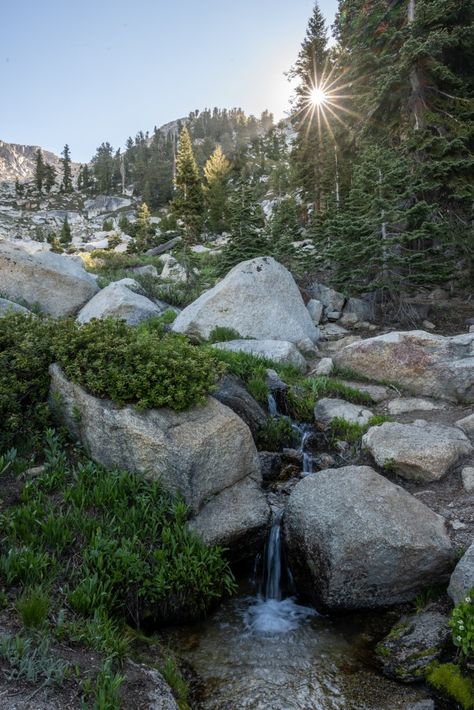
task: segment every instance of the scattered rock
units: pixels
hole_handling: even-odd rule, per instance
[[[392,332],[349,345],[337,354],[335,361],[338,366],[350,369],[359,374],[374,379],[388,379],[409,389],[415,394],[454,401],[474,402],[474,334],[446,337],[421,331]]]
[[[451,576],[448,589],[448,593],[454,604],[457,604],[465,598],[474,587],[474,542],[467,550],[456,566],[454,571]]]
[[[243,352],[269,359],[277,363],[293,365],[303,372],[306,372],[306,362],[304,358],[293,343],[287,341],[271,340],[248,340],[242,339],[218,343],[214,343],[213,347],[222,350],[233,352]]]
[[[171,239],[165,243],[147,250],[145,253],[148,256],[157,256],[165,253],[172,250],[181,241],[181,237],[178,236]]]
[[[391,396],[392,392],[389,388],[381,385],[375,385],[362,383],[360,382],[343,380],[341,383],[363,394],[367,394],[374,402],[379,403],[387,399]]]
[[[321,326],[320,330],[321,336],[324,340],[338,340],[342,338],[346,335],[348,335],[349,331],[340,325],[332,323]]]
[[[474,492],[474,467],[465,467],[462,471],[462,479],[464,488],[466,492],[470,493]]]
[[[341,311],[327,311],[326,313],[326,317],[328,321],[333,322],[338,321],[341,317],[342,314]]]
[[[397,398],[389,402],[388,407],[389,414],[394,416],[415,411],[432,411],[445,409],[446,405],[441,403],[422,398]]]
[[[469,436],[474,436],[474,413],[460,420],[456,421],[455,425],[461,429]]]
[[[157,268],[151,264],[131,268],[128,270],[134,274],[143,275],[148,275],[154,277],[158,277],[159,275]]]
[[[367,425],[373,416],[373,412],[363,406],[350,403],[341,399],[333,398],[322,398],[317,403],[314,409],[314,417],[316,422],[327,425],[337,418],[342,419],[349,423],[363,426]]]
[[[322,316],[323,312],[323,304],[319,301],[315,299],[311,299],[307,304],[307,308],[310,315],[315,325],[318,325],[321,321]]]
[[[296,283],[287,269],[270,257],[262,257],[241,263],[232,269],[224,279],[213,288],[203,294],[193,303],[184,309],[173,324],[173,330],[206,339],[217,325],[232,328],[244,337],[288,341],[302,347],[310,347],[318,340],[319,334],[305,306]]]
[[[371,304],[358,298],[349,298],[347,301],[342,314],[342,321],[347,323],[362,322],[366,321],[369,322],[374,319],[374,308]]]
[[[396,680],[407,683],[419,681],[423,679],[426,670],[431,663],[439,658],[451,636],[447,616],[433,607],[429,607],[419,613],[403,617],[383,641],[379,643],[376,649],[376,655],[382,666],[384,674]]]
[[[299,591],[316,605],[330,610],[380,607],[397,604],[414,598],[417,593],[431,584],[438,584],[448,577],[454,563],[454,553],[442,518],[405,490],[395,485],[366,466],[349,466],[335,469],[328,469],[306,477],[297,484],[290,496],[284,519],[284,529],[291,567]]]
[[[252,397],[243,384],[235,375],[225,375],[218,384],[217,389],[212,395],[216,399],[236,413],[249,427],[254,436],[265,423],[267,418],[265,413],[256,400]]]
[[[161,279],[181,283],[187,283],[187,275],[186,270],[173,256],[164,254],[161,258],[164,265],[161,274]]]
[[[332,358],[322,358],[316,366],[310,375],[321,376],[329,376],[332,372],[334,368],[334,364]]]
[[[422,324],[425,329],[428,330],[436,330],[436,325],[431,322],[427,320],[424,320]]]
[[[43,312],[56,317],[68,316],[74,314],[99,291],[96,281],[80,264],[66,256],[50,252],[39,252],[31,254],[19,247],[5,241],[0,241],[0,289],[5,297],[14,301],[23,301],[30,305],[37,304]]]
[[[258,511],[262,512],[266,504],[265,496],[257,484],[261,479],[258,455],[249,428],[235,413],[212,397],[208,397],[206,405],[179,412],[164,408],[139,412],[129,406],[121,408],[109,400],[92,397],[81,387],[69,381],[56,364],[50,367],[51,378],[50,405],[57,420],[67,427],[72,436],[79,440],[92,458],[107,467],[116,467],[131,471],[145,472],[150,478],[159,478],[169,491],[180,492],[195,516],[203,515],[196,525],[205,538],[218,539],[218,523],[222,523],[222,544],[228,544],[233,528],[236,540],[249,518],[255,523]],[[205,520],[212,526],[206,535]],[[235,510],[226,510],[225,506],[234,506],[235,495]]]
[[[79,323],[83,324],[95,319],[113,318],[119,320],[125,320],[128,325],[136,325],[150,318],[158,316],[162,313],[162,309],[146,297],[135,292],[121,283],[116,282],[110,284],[93,297],[81,310],[76,318]]]
[[[315,283],[310,286],[309,291],[310,295],[315,299],[321,302],[326,311],[337,311],[341,312],[344,306],[345,300],[344,295],[327,286],[317,283]]]
[[[459,429],[438,424],[428,423],[422,420],[418,420],[411,424],[404,424],[393,422],[387,422],[379,426],[372,427],[362,438],[362,443],[370,452],[379,466],[389,469],[406,479],[427,482],[438,480],[444,476],[450,467],[457,463],[462,456],[470,453],[474,450],[468,439]]]

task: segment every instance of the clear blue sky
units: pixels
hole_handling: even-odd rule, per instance
[[[196,108],[241,106],[247,113],[259,113],[267,107],[280,119],[287,108],[290,88],[283,74],[295,60],[313,7],[313,0],[166,0],[1,0],[0,84],[0,139],[10,142],[37,145],[59,152],[66,141],[70,144],[73,160],[88,161],[101,141],[109,140],[115,148],[122,146],[128,136],[185,115]],[[320,0],[320,7],[331,24],[338,0]]]

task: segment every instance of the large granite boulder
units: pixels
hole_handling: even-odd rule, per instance
[[[0,298],[0,318],[6,316],[10,315],[14,313],[21,313],[25,315],[32,315],[32,312],[23,306],[21,305],[3,298]]]
[[[389,380],[406,388],[413,394],[463,402],[474,402],[474,333],[450,337],[446,337],[416,330],[407,332],[393,332],[351,344],[335,354],[335,361],[338,366],[349,369],[361,375],[377,380]]]
[[[444,519],[402,488],[392,483],[367,466],[349,466],[336,469],[327,469],[308,476],[298,483],[291,494],[284,518],[285,537],[290,565],[299,591],[316,605],[328,610],[381,607],[411,600],[428,585],[441,583],[448,578],[454,563],[454,551],[446,531]]]
[[[473,447],[465,434],[458,428],[418,420],[411,424],[405,424],[390,422],[369,429],[362,439],[362,444],[373,456],[378,465],[389,469],[406,479],[428,482],[438,480],[446,474],[450,467],[457,463],[462,457],[473,452]]]
[[[87,273],[81,265],[69,257],[51,252],[41,252],[30,254],[20,247],[5,241],[0,241],[0,289],[3,296],[14,301],[22,301],[28,304],[37,304],[44,313],[57,317],[66,316],[74,314],[99,291],[94,276]]]
[[[296,367],[302,372],[306,372],[306,362],[304,358],[292,342],[276,340],[255,340],[237,339],[237,340],[215,343],[212,347],[222,350],[233,352],[242,352],[268,359],[281,364],[290,364]]]
[[[474,543],[472,543],[456,566],[449,583],[448,594],[454,603],[457,604],[465,598],[470,591],[474,589]],[[474,595],[472,595],[472,602],[474,605]]]
[[[134,291],[123,283],[116,282],[110,284],[94,296],[80,311],[77,317],[77,321],[82,324],[86,323],[94,319],[112,318],[125,321],[129,325],[137,325],[147,319],[158,316],[162,313],[162,309],[146,297]]]
[[[106,195],[99,195],[96,197],[88,200],[84,203],[84,207],[87,212],[88,220],[97,216],[129,207],[133,204],[131,198]]]
[[[265,529],[269,513],[264,494],[257,484],[261,481],[259,459],[250,430],[235,413],[212,397],[208,398],[206,405],[179,412],[164,408],[139,412],[129,406],[121,408],[109,400],[97,398],[89,394],[81,387],[69,381],[57,364],[50,367],[51,378],[50,405],[55,416],[84,447],[92,458],[107,467],[117,467],[132,471],[145,472],[147,476],[159,479],[168,490],[180,493],[191,508],[195,519],[195,524],[206,538],[226,545],[231,541],[239,546],[246,535],[246,521],[251,521],[250,537],[255,538],[257,528]],[[212,533],[205,534],[206,524],[198,520],[212,520]],[[243,502],[230,511],[222,506],[233,506],[234,498]],[[247,510],[250,488],[252,492],[252,511]],[[244,485],[248,478],[253,484]],[[219,524],[223,529],[219,537]]]
[[[215,287],[204,293],[194,302],[184,309],[173,324],[173,330],[206,339],[217,326],[230,327],[244,337],[285,341],[307,348],[318,340],[319,334],[305,305],[295,281],[287,269],[270,257],[260,257],[241,263],[235,267]]]

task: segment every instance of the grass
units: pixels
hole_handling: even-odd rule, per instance
[[[44,625],[47,619],[50,604],[49,600],[49,596],[42,587],[37,587],[33,588],[27,588],[19,598],[16,604],[16,608],[22,624],[27,629],[40,628]]]
[[[179,709],[180,710],[190,710],[189,700],[190,692],[189,685],[183,677],[175,661],[170,657],[168,657],[164,665],[159,669],[164,679],[170,687],[172,691]]]
[[[333,446],[337,440],[342,440],[352,444],[353,444],[360,440],[363,435],[372,427],[377,426],[385,422],[391,420],[387,417],[382,415],[377,415],[372,417],[367,424],[363,425],[348,421],[340,417],[333,419],[330,425],[330,436]]]
[[[269,418],[257,433],[256,439],[256,443],[258,450],[276,452],[286,447],[290,447],[293,443],[294,439],[294,432],[290,421],[285,417],[277,417],[273,418]]]
[[[292,387],[289,392],[287,397],[290,416],[300,421],[311,422],[314,420],[314,408],[318,400],[325,397],[337,397],[352,402],[363,405],[369,405],[373,403],[372,399],[367,393],[362,393],[331,377],[323,376],[317,377],[301,378],[297,385]]]
[[[474,707],[474,687],[472,681],[463,675],[459,666],[453,663],[446,663],[433,665],[428,673],[426,678],[428,683],[434,688],[453,700],[460,705],[463,710],[472,710]]]

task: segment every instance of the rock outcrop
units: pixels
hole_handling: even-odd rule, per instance
[[[304,348],[309,348],[318,340],[319,334],[304,303],[297,286],[289,271],[271,257],[262,257],[243,262],[232,269],[225,278],[182,311],[173,325],[173,330],[206,339],[217,326],[232,328],[243,337],[288,341]]]
[[[423,331],[412,331],[408,332],[393,332],[351,344],[347,346],[334,356],[337,365],[376,380],[389,380],[405,388],[414,394],[460,402],[474,402],[474,333],[450,337],[436,335]]]
[[[393,422],[387,422],[379,426],[373,427],[363,436],[362,444],[373,456],[378,465],[389,469],[406,479],[426,482],[439,480],[446,474],[450,467],[457,463],[461,457],[472,452],[473,447],[464,433],[456,427],[450,427],[438,424],[428,423],[422,420],[418,420],[411,424],[404,424]]]
[[[404,602],[414,598],[419,591],[429,585],[447,580],[454,563],[454,551],[446,531],[444,519],[402,488],[393,484],[367,466],[350,466],[337,469],[327,469],[308,476],[299,482],[291,494],[284,518],[284,528],[290,563],[298,589],[317,606],[330,610],[380,607]]]
[[[262,408],[258,403],[250,394],[239,379],[233,375],[225,375],[218,384],[216,391],[212,393],[212,396],[236,413],[247,425],[254,436],[265,423],[267,418],[265,413]]]
[[[44,313],[57,317],[66,316],[74,314],[99,291],[95,278],[86,272],[82,266],[74,260],[65,256],[49,252],[40,252],[31,254],[10,242],[0,241],[0,286],[2,294],[9,299],[22,301],[28,304],[37,304]]]
[[[239,339],[230,341],[215,343],[212,347],[222,350],[233,352],[240,352],[249,353],[282,364],[290,364],[298,368],[300,371],[305,372],[306,368],[306,362],[304,358],[293,343],[287,341],[273,340],[253,340]]]
[[[129,325],[136,325],[150,318],[158,316],[162,313],[162,309],[146,297],[134,291],[123,283],[116,282],[110,284],[94,296],[80,311],[77,317],[77,321],[82,324],[86,323],[94,319],[112,318],[125,321]]]
[[[321,398],[317,403],[314,409],[314,417],[316,422],[327,425],[331,424],[336,419],[342,419],[349,423],[364,426],[368,424],[373,415],[372,411],[360,405],[353,404],[337,398]]]
[[[117,467],[132,471],[144,472],[150,477],[160,479],[168,490],[180,493],[191,508],[195,519],[194,525],[206,537],[207,520],[213,522],[207,538],[224,544],[244,545],[247,521],[251,521],[250,537],[255,538],[258,528],[264,530],[268,520],[269,510],[263,493],[256,484],[261,478],[259,459],[249,428],[235,413],[212,397],[208,398],[206,405],[178,413],[165,408],[139,412],[131,407],[119,407],[109,400],[94,398],[81,387],[69,381],[57,365],[50,367],[51,378],[50,405],[56,417],[84,447],[92,458],[107,467]]]

